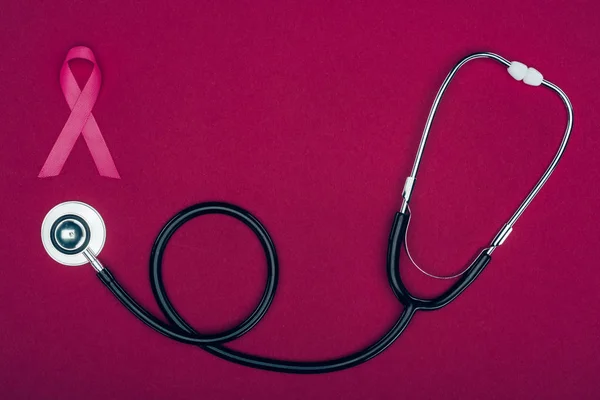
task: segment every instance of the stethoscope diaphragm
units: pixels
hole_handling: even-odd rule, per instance
[[[103,248],[106,237],[106,230],[103,220],[98,212],[87,204],[77,201],[68,201],[57,205],[48,212],[42,223],[41,234],[43,246],[50,257],[59,263],[69,266],[79,266],[87,263],[88,259],[84,256],[83,252],[86,248],[92,253],[97,256]]]

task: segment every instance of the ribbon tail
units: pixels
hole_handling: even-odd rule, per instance
[[[87,118],[83,119],[79,115],[72,113],[69,117],[50,152],[38,176],[40,178],[56,176],[59,175],[79,136],[83,125],[84,125]]]
[[[115,164],[104,138],[100,131],[96,121],[93,115],[90,115],[83,129],[82,133],[95,164],[98,171],[101,176],[110,178],[119,179],[121,178]]]

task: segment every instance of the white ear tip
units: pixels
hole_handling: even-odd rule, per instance
[[[508,69],[509,74],[515,79],[519,81],[524,79],[527,73],[528,69],[526,65],[517,61],[512,61]]]
[[[543,80],[543,76],[540,72],[535,69],[530,67],[527,71],[523,80],[524,83],[528,85],[535,86],[540,86]]]

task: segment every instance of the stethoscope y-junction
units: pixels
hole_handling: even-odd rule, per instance
[[[229,361],[251,367],[287,373],[324,373],[350,368],[373,358],[393,343],[403,332],[416,312],[437,310],[447,305],[464,291],[479,275],[490,261],[492,253],[503,243],[512,231],[515,224],[551,175],[562,156],[570,136],[573,122],[573,109],[567,96],[559,87],[544,79],[539,72],[518,62],[511,62],[494,53],[482,52],[467,56],[454,66],[440,87],[428,116],[412,170],[404,186],[400,211],[396,213],[389,237],[387,253],[387,276],[393,292],[404,308],[400,316],[388,332],[373,344],[352,354],[335,359],[320,361],[292,361],[261,357],[228,348],[226,343],[242,336],[254,327],[265,314],[274,298],[278,282],[279,266],[276,250],[270,235],[260,221],[247,211],[237,206],[219,202],[201,203],[182,210],[167,222],[160,232],[153,245],[150,258],[150,281],[155,298],[168,323],[163,322],[139,305],[122,287],[111,273],[97,258],[104,244],[106,232],[104,223],[98,212],[88,205],[80,202],[68,202],[57,205],[47,215],[42,224],[42,239],[45,249],[54,260],[66,265],[82,265],[88,262],[92,265],[101,281],[127,309],[148,326],[167,337],[186,344],[196,345],[213,354]],[[553,159],[539,180],[512,216],[501,228],[490,243],[481,252],[450,288],[440,295],[431,299],[424,299],[411,294],[403,283],[399,270],[399,257],[410,217],[410,203],[423,153],[440,102],[449,84],[462,66],[471,61],[480,58],[491,59],[507,67],[511,76],[532,86],[541,86],[551,90],[561,98],[567,108],[567,123],[561,143]],[[169,240],[180,227],[192,219],[207,214],[221,214],[235,218],[250,228],[258,238],[266,255],[267,277],[266,286],[258,305],[246,319],[235,327],[217,334],[203,334],[198,332],[179,314],[170,301],[162,279],[162,266],[164,253]]]

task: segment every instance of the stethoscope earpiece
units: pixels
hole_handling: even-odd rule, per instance
[[[79,266],[85,264],[90,260],[86,256],[86,251],[94,256],[98,255],[104,246],[106,235],[105,225],[99,213],[89,205],[78,201],[67,201],[56,206],[48,212],[43,221],[41,230],[42,242],[47,253],[58,263],[69,266]]]

